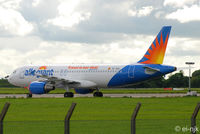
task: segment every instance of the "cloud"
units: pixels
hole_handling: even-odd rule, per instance
[[[191,5],[195,3],[196,2],[198,1],[196,0],[165,0],[163,4],[165,5],[163,6],[167,6],[178,7],[182,7],[187,5]]]
[[[20,11],[23,17],[29,22],[34,23],[34,30],[31,34],[38,36],[47,41],[59,41],[89,43],[105,43],[120,39],[122,34],[144,34],[151,35],[157,28],[158,30],[164,25],[171,25],[179,29],[176,31],[176,35],[187,36],[189,35],[198,37],[200,35],[200,31],[195,31],[190,27],[195,25],[194,24],[182,25],[181,26],[179,21],[175,21],[171,19],[166,19],[165,16],[175,10],[168,7],[163,7],[163,1],[155,0],[150,0],[147,2],[141,2],[138,0],[126,0],[122,1],[118,0],[111,1],[97,0],[71,1],[74,2],[73,6],[67,9],[63,8],[63,14],[59,13],[58,7],[70,1],[58,1],[47,0],[43,1],[39,1],[38,5],[34,7],[31,2],[27,1],[23,1],[20,5],[21,6]],[[65,15],[65,10],[73,11],[67,18]],[[73,21],[73,15],[78,12],[77,16]],[[85,17],[84,14],[87,16],[87,12],[89,17]],[[147,22],[150,27],[146,26]],[[84,19],[80,19],[82,15]]]
[[[198,15],[200,7],[195,0],[185,0],[181,1],[177,0],[150,0],[143,2],[140,0],[94,0],[59,0],[55,1],[49,0],[0,0],[0,69],[0,73],[5,75],[10,73],[16,68],[25,64],[72,63],[124,63],[126,64],[136,62],[143,56],[152,41],[163,25],[172,25],[172,31],[164,63],[171,65],[184,65],[185,60],[190,60],[185,57],[193,57],[195,62],[198,62],[198,58],[200,47],[198,46],[200,33],[198,29],[200,23]]]
[[[172,38],[171,38],[169,42],[171,46],[169,52],[171,56],[178,57],[184,57],[191,56],[189,57],[199,56],[200,51],[199,47],[200,41],[199,39],[187,38],[180,38],[174,37]]]
[[[143,55],[149,46],[147,41],[153,37],[147,37],[142,35],[138,36],[134,36],[124,35],[122,40],[114,41],[111,43],[93,44],[93,45],[85,43],[76,43],[64,42],[52,41],[50,42],[36,39],[39,41],[32,43],[37,45],[33,46],[27,46],[26,42],[31,42],[31,38],[26,40],[24,43],[19,43],[18,47],[13,48],[10,46],[1,48],[0,51],[1,70],[0,75],[5,75],[9,74],[18,67],[32,63],[35,64],[47,64],[70,63],[133,63],[138,61]],[[20,48],[25,48],[28,47],[28,48],[24,50]]]
[[[129,10],[128,11],[128,15],[131,16],[135,16],[140,17],[149,15],[153,10],[153,7],[151,6],[148,6],[144,7],[140,8],[142,9],[136,10],[136,11],[131,9]]]
[[[41,0],[33,0],[32,5],[34,7],[38,6]]]
[[[14,35],[23,36],[29,34],[33,29],[33,25],[25,20],[24,18],[19,11],[16,10],[20,7],[19,6],[20,0],[15,0],[17,1],[1,1],[0,4],[0,27],[1,35]]]
[[[21,4],[22,0],[1,0],[0,3],[1,7],[8,9],[15,9],[15,10],[20,8],[20,2]]]
[[[121,64],[125,64],[134,63],[140,60],[149,47],[155,37],[155,36],[123,34],[120,40],[113,41],[109,43],[104,43],[98,44],[65,42],[53,41],[44,41],[39,38],[35,37],[26,38],[28,39],[23,42],[23,38],[10,39],[10,43],[14,42],[18,43],[16,47],[12,47],[11,44],[7,46],[1,48],[0,52],[1,70],[0,75],[2,74],[4,76],[11,73],[15,68],[32,63],[42,65],[42,64],[77,63],[103,63],[114,64],[116,63]],[[168,47],[166,53],[164,64],[179,66],[184,66],[184,64],[186,57],[198,57],[200,40],[195,40],[191,38],[182,38],[174,37],[169,39]],[[0,42],[8,42],[7,39],[1,39],[0,37]],[[198,63],[198,58],[193,60]],[[30,42],[31,44],[27,46],[27,42]]]
[[[11,73],[15,67],[19,65],[18,63],[22,60],[22,57],[17,55],[19,54],[15,51],[17,50],[5,49],[4,50],[0,50],[0,56],[1,64],[1,68],[0,75],[5,77],[7,75]]]
[[[138,11],[138,15],[139,17],[142,16],[146,16],[150,14],[153,10],[153,7],[152,6],[149,6],[145,7],[141,7],[143,8]]]
[[[181,37],[183,38],[177,37],[171,37],[169,40],[165,58],[164,61],[165,64],[169,65],[173,65],[179,68],[189,67],[184,63],[190,61],[195,62],[194,68],[195,67],[197,67],[191,70],[194,71],[198,69],[199,69],[200,64],[199,60],[200,46],[199,48],[200,40],[200,39],[189,38]],[[188,73],[188,69],[184,69],[185,75],[189,74]]]
[[[1,48],[0,52],[1,70],[0,75],[4,76],[11,73],[15,68],[32,63],[33,64],[42,65],[42,64],[77,63],[103,63],[114,64],[116,63],[121,64],[125,64],[134,63],[140,60],[149,47],[155,37],[155,36],[123,34],[121,39],[108,43],[104,43],[98,44],[65,42],[53,41],[44,41],[39,38],[35,37],[31,37],[24,41],[22,37],[14,39],[10,39],[9,43],[15,42],[17,43],[16,47],[12,47],[12,44]],[[200,40],[195,40],[191,38],[182,38],[174,37],[169,39],[168,46],[165,57],[164,64],[178,66],[185,66],[185,60],[192,60],[198,64],[198,56],[200,52],[199,46]],[[0,38],[0,42],[7,42],[8,39],[4,39]],[[27,46],[27,42],[30,42],[31,44]]]
[[[0,37],[0,50],[15,50],[20,53],[26,53],[26,52],[34,50],[36,48],[38,48],[41,41],[41,39],[39,37],[35,36],[29,36],[25,38],[23,37],[25,36],[20,36],[12,37],[12,39],[9,35],[8,37]]]
[[[59,14],[56,18],[50,19],[47,20],[47,22],[60,27],[64,29],[80,23],[82,21],[88,20],[90,18],[91,14],[90,12],[80,11],[82,10],[76,10],[77,6],[80,4],[80,0],[69,0],[67,1],[62,1],[58,7],[57,10],[58,8],[58,14]]]
[[[166,19],[172,19],[177,20],[182,23],[186,23],[192,21],[200,21],[200,16],[199,14],[200,10],[200,6],[196,5],[194,5],[190,7],[184,6],[183,9],[178,9],[178,10],[167,15],[166,14]]]

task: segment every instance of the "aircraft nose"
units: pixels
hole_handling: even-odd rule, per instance
[[[12,75],[7,78],[7,79],[10,84],[17,86],[16,80],[15,76]]]
[[[10,80],[11,82],[11,77],[9,77],[11,76],[7,77],[8,82],[11,83]],[[6,78],[6,77],[5,76],[5,78]]]
[[[13,80],[12,76],[8,76],[7,79],[9,83],[13,84]]]

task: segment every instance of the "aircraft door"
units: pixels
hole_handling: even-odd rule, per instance
[[[134,67],[134,65],[130,65],[128,71],[128,77],[130,78],[134,78],[135,65]]]

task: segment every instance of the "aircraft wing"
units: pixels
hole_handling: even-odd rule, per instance
[[[44,79],[39,81],[43,81],[48,82],[52,84],[53,84],[57,87],[61,87],[62,88],[66,86],[66,85],[79,88],[85,88],[92,87],[96,87],[96,83],[92,82],[93,81],[81,80],[74,80],[70,78],[66,78],[65,76],[65,78],[50,76],[38,74],[35,76],[38,76]]]
[[[45,75],[37,74],[36,76],[43,78],[44,79],[40,81],[45,81],[50,83],[53,84],[57,85],[60,84],[64,85],[75,84],[80,84],[80,82],[75,80],[73,80],[69,78],[65,79],[67,78],[63,78],[55,77],[53,75],[53,77]]]

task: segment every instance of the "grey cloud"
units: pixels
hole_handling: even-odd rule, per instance
[[[97,32],[93,31],[93,32],[88,31],[74,30],[64,30],[57,28],[53,26],[46,28],[41,27],[40,30],[40,35],[43,39],[51,41],[73,42],[90,43],[94,43],[111,42],[115,40],[119,40],[123,38],[121,34],[116,33],[102,32]]]
[[[46,22],[48,20],[58,16],[57,8],[59,4],[58,1],[46,0],[41,0],[41,2],[38,6],[34,7],[31,5],[32,1],[22,0],[19,11],[26,20],[34,24],[35,28],[32,34],[22,37],[11,35],[4,30],[6,29],[0,29],[0,49],[5,52],[0,57],[5,63],[1,62],[1,69],[5,74],[16,67],[28,62],[39,63],[50,63],[54,62],[67,63],[75,62],[110,63],[126,63],[135,59],[139,60],[146,51],[153,39],[152,35],[155,36],[159,31],[163,25],[172,25],[171,37],[189,37],[193,40],[199,40],[200,33],[199,26],[200,22],[191,22],[182,24],[175,20],[166,20],[164,16],[178,9],[167,6],[163,6],[163,0],[147,0],[143,1],[139,0],[106,0],[91,0],[87,2],[82,2],[77,9],[81,11],[91,12],[91,16],[89,20],[83,21],[71,28],[63,29]],[[199,51],[198,43],[175,40],[176,44],[172,47],[169,43],[167,54],[170,58],[166,61],[173,64],[177,61],[177,57],[179,58],[178,62],[185,62],[183,56],[199,56]],[[122,5],[127,2],[133,2],[129,9],[138,10],[146,6],[153,6],[154,10],[147,16],[138,17],[136,16],[128,16],[127,9]],[[192,46],[196,47],[188,50],[181,47],[182,44],[187,44]],[[158,18],[154,15],[159,12],[162,12],[162,16]],[[73,42],[81,42],[78,45]],[[12,61],[8,62],[9,57]],[[80,59],[80,54],[83,56]]]
[[[174,49],[170,51],[170,55],[172,56],[179,57],[192,56],[199,56],[200,52],[200,51],[196,50],[186,50],[182,48],[179,47],[179,48]]]
[[[123,0],[125,1],[117,0],[111,0],[107,1],[103,0],[95,0],[81,1],[80,5],[76,8],[79,10],[83,10],[89,12],[91,12],[91,16],[89,20],[83,21],[76,25],[71,29],[63,29],[57,26],[47,23],[47,20],[50,19],[55,18],[58,14],[57,8],[59,4],[58,1],[46,0],[42,1],[35,7],[32,6],[32,0],[30,1],[23,0],[20,5],[20,12],[27,21],[34,23],[35,28],[34,33],[30,36],[38,36],[43,39],[49,41],[60,41],[90,43],[106,43],[121,39],[122,34],[133,34],[137,35],[140,34],[149,35],[153,35],[157,34],[163,25],[172,25],[172,36],[185,37],[189,37],[198,38],[200,35],[200,30],[197,30],[200,23],[199,21],[186,23],[183,24],[175,20],[169,20],[165,19],[165,15],[174,11],[178,9],[172,7],[163,5],[164,0],[147,0],[143,1],[139,0]],[[123,5],[129,6],[133,10],[138,10],[143,7],[148,6],[153,6],[154,9],[151,14],[147,16],[139,17],[128,16],[128,9],[124,9]],[[10,36],[2,29],[0,29],[1,33],[0,34],[1,37],[6,36]],[[155,13],[163,11],[163,15],[159,18],[155,17]]]
[[[81,22],[80,24],[76,25],[74,31],[63,30],[57,27],[50,25],[46,27],[40,26],[39,32],[44,39],[47,40],[68,41],[73,42],[96,43],[110,42],[114,40],[118,40],[122,34],[144,34],[148,35],[157,34],[163,25],[172,25],[173,29],[172,30],[172,35],[182,37],[200,37],[200,31],[196,29],[200,22],[193,22],[182,24],[177,21],[173,20],[166,20],[165,17],[166,14],[175,10],[169,7],[163,7],[163,1],[147,1],[143,2],[135,0],[133,6],[136,6],[135,9],[138,9],[144,6],[152,6],[156,9],[148,16],[142,17],[134,17],[128,16],[127,12],[121,12],[116,9],[116,4],[120,5],[121,1],[94,1],[90,3],[85,4],[84,8],[89,7],[92,14],[90,19],[86,21]],[[156,18],[155,13],[159,11],[164,11],[162,18]],[[110,8],[109,8],[105,5],[110,5]]]
[[[180,57],[191,56],[191,57],[195,56],[199,56],[200,52],[200,47],[199,43],[200,45],[200,41],[199,39],[187,38],[172,38],[171,44],[172,42],[173,46],[171,45],[169,49],[169,54],[172,56],[176,57]]]
[[[29,51],[33,50],[39,47],[39,44],[41,40],[37,37],[36,37],[30,36],[32,37],[25,37],[27,38],[21,37],[16,37],[10,38],[8,37],[0,38],[0,42],[1,42],[0,46],[0,50],[5,50],[3,49],[11,50],[9,49],[15,50],[21,53],[25,53]]]
[[[39,4],[36,6],[35,7],[33,6],[32,5],[33,0],[23,0],[20,5],[20,11],[24,18],[28,21],[37,23],[37,25],[38,25],[42,24],[40,23],[46,20],[47,19],[57,17],[55,16],[59,13],[57,13],[57,6],[59,5],[58,1],[50,0],[40,0]]]

